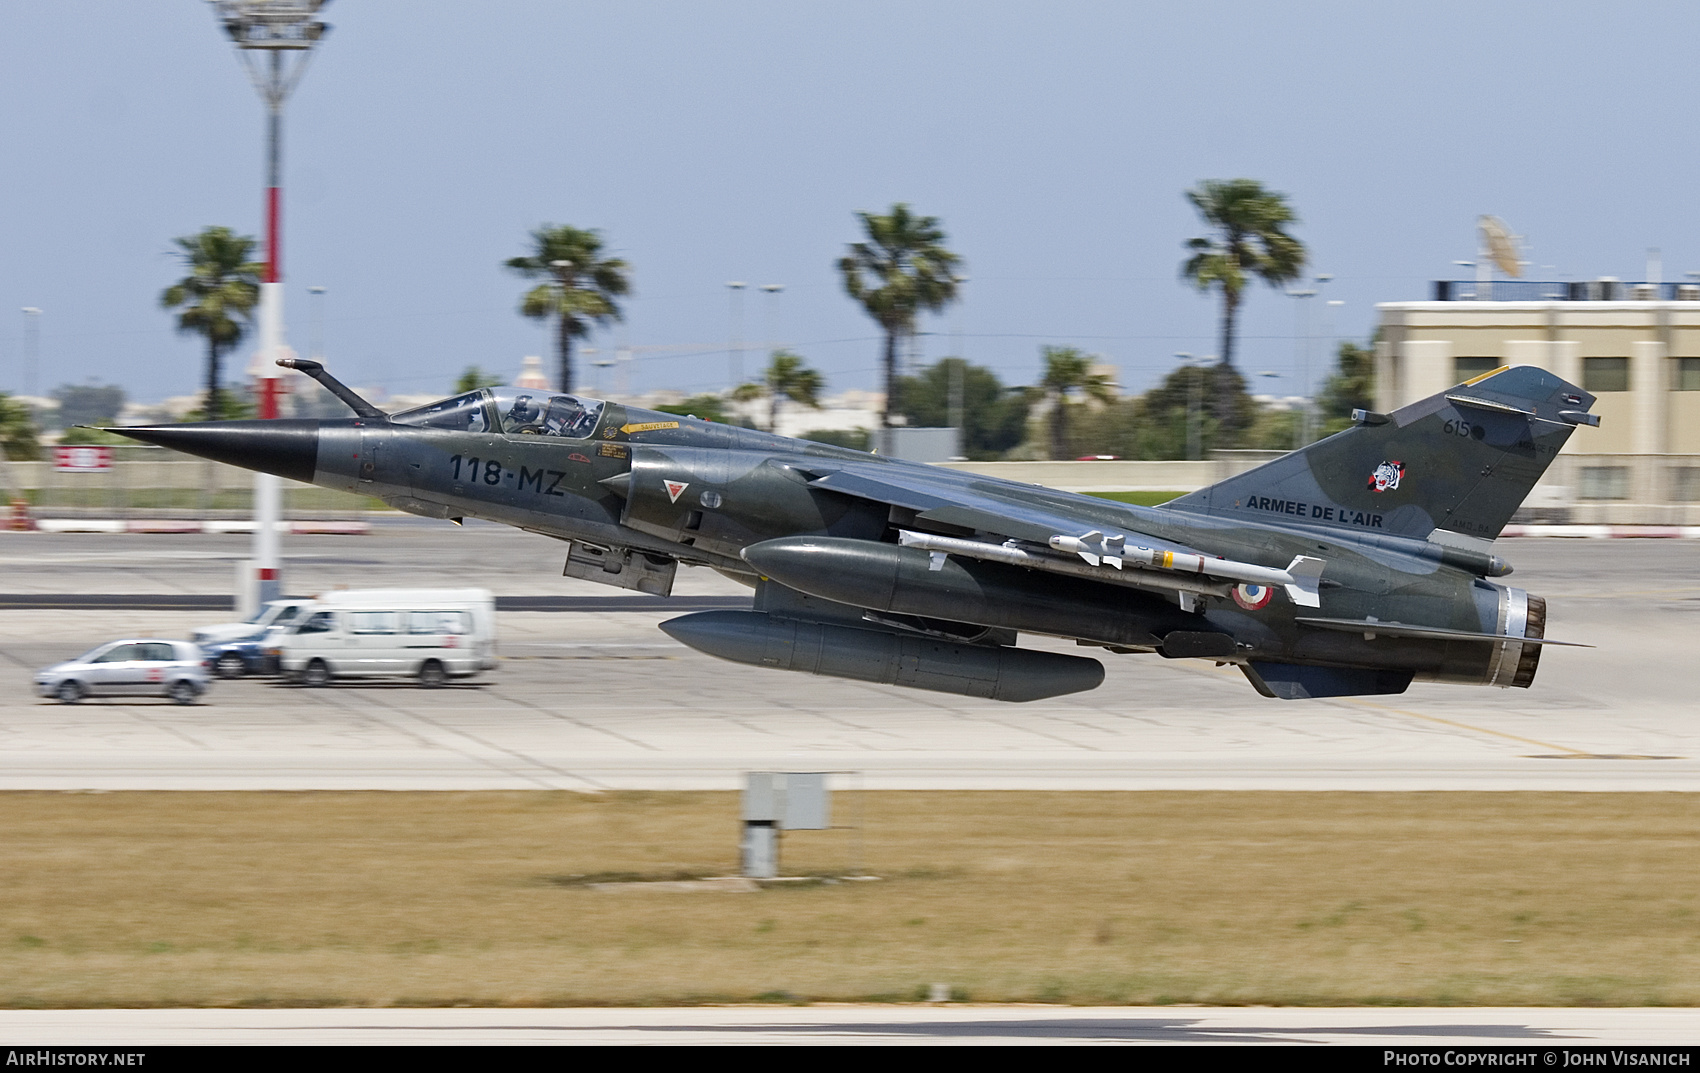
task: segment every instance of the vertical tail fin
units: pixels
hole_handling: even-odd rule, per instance
[[[1168,504],[1173,509],[1271,522],[1282,514],[1292,521],[1351,531],[1375,531],[1425,540],[1436,528],[1489,542],[1497,537],[1578,424],[1598,425],[1598,418],[1588,413],[1595,397],[1539,368],[1523,366],[1500,369],[1385,415],[1359,412],[1355,427]]]

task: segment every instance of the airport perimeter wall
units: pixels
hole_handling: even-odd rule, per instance
[[[248,471],[155,449],[156,454],[119,458],[109,471],[88,473],[56,472],[50,462],[11,462],[11,479],[38,517],[242,518],[251,514],[253,477]],[[1669,502],[1672,493],[1700,492],[1687,478],[1696,456],[1576,455],[1560,455],[1515,520],[1527,523],[1611,525],[1700,525],[1700,502]],[[1204,461],[1060,461],[944,463],[947,468],[1076,492],[1190,492],[1260,465],[1278,452],[1224,452]],[[285,480],[284,517],[295,520],[352,517],[387,508],[378,500]],[[1615,498],[1581,498],[1585,494]]]
[[[15,484],[0,491],[7,498],[21,493],[37,517],[193,518],[200,519],[248,517],[252,512],[254,473],[227,465],[178,455],[175,459],[117,460],[109,470],[94,472],[57,472],[50,461],[9,463],[11,478],[0,472],[0,485]],[[389,509],[378,500],[283,479],[284,517],[289,520],[358,517],[374,509]]]

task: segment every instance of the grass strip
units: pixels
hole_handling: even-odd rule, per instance
[[[1156,506],[1170,501],[1188,493],[1175,491],[1124,491],[1122,492],[1094,492],[1086,493],[1092,496],[1140,506]]]
[[[1700,795],[1647,793],[871,792],[835,795],[839,820],[862,814],[862,831],[790,832],[783,839],[785,873],[837,877],[863,866],[881,881],[773,885],[756,893],[608,891],[593,882],[689,879],[735,872],[739,799],[731,793],[47,793],[0,792],[0,1003],[10,1007],[431,1005],[626,1005],[770,1001],[916,1001],[939,981],[961,1000],[1077,1003],[1635,1005],[1696,1005],[1700,991]]]

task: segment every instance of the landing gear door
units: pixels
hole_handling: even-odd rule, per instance
[[[579,541],[572,541],[562,575],[663,597],[670,595],[677,567],[676,560],[623,547],[594,545]]]

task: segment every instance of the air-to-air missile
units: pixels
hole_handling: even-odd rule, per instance
[[[1092,689],[1104,678],[1097,659],[1017,646],[1021,633],[1068,639],[1105,650],[1232,663],[1262,695],[1286,699],[1400,693],[1414,680],[1527,688],[1546,644],[1546,601],[1495,581],[1512,571],[1492,543],[1577,425],[1597,425],[1592,395],[1536,367],[1503,368],[1387,414],[1358,411],[1345,431],[1159,507],[1139,507],[562,393],[510,388],[476,390],[403,412],[384,414],[313,361],[279,362],[317,379],[356,415],[342,420],[229,421],[112,429],[138,440],[283,477],[378,498],[401,510],[437,519],[485,518],[567,541],[564,575],[667,597],[679,563],[712,568],[755,589],[753,610],[688,613],[660,627],[683,644],[732,662],[1003,700],[1032,700]]]

